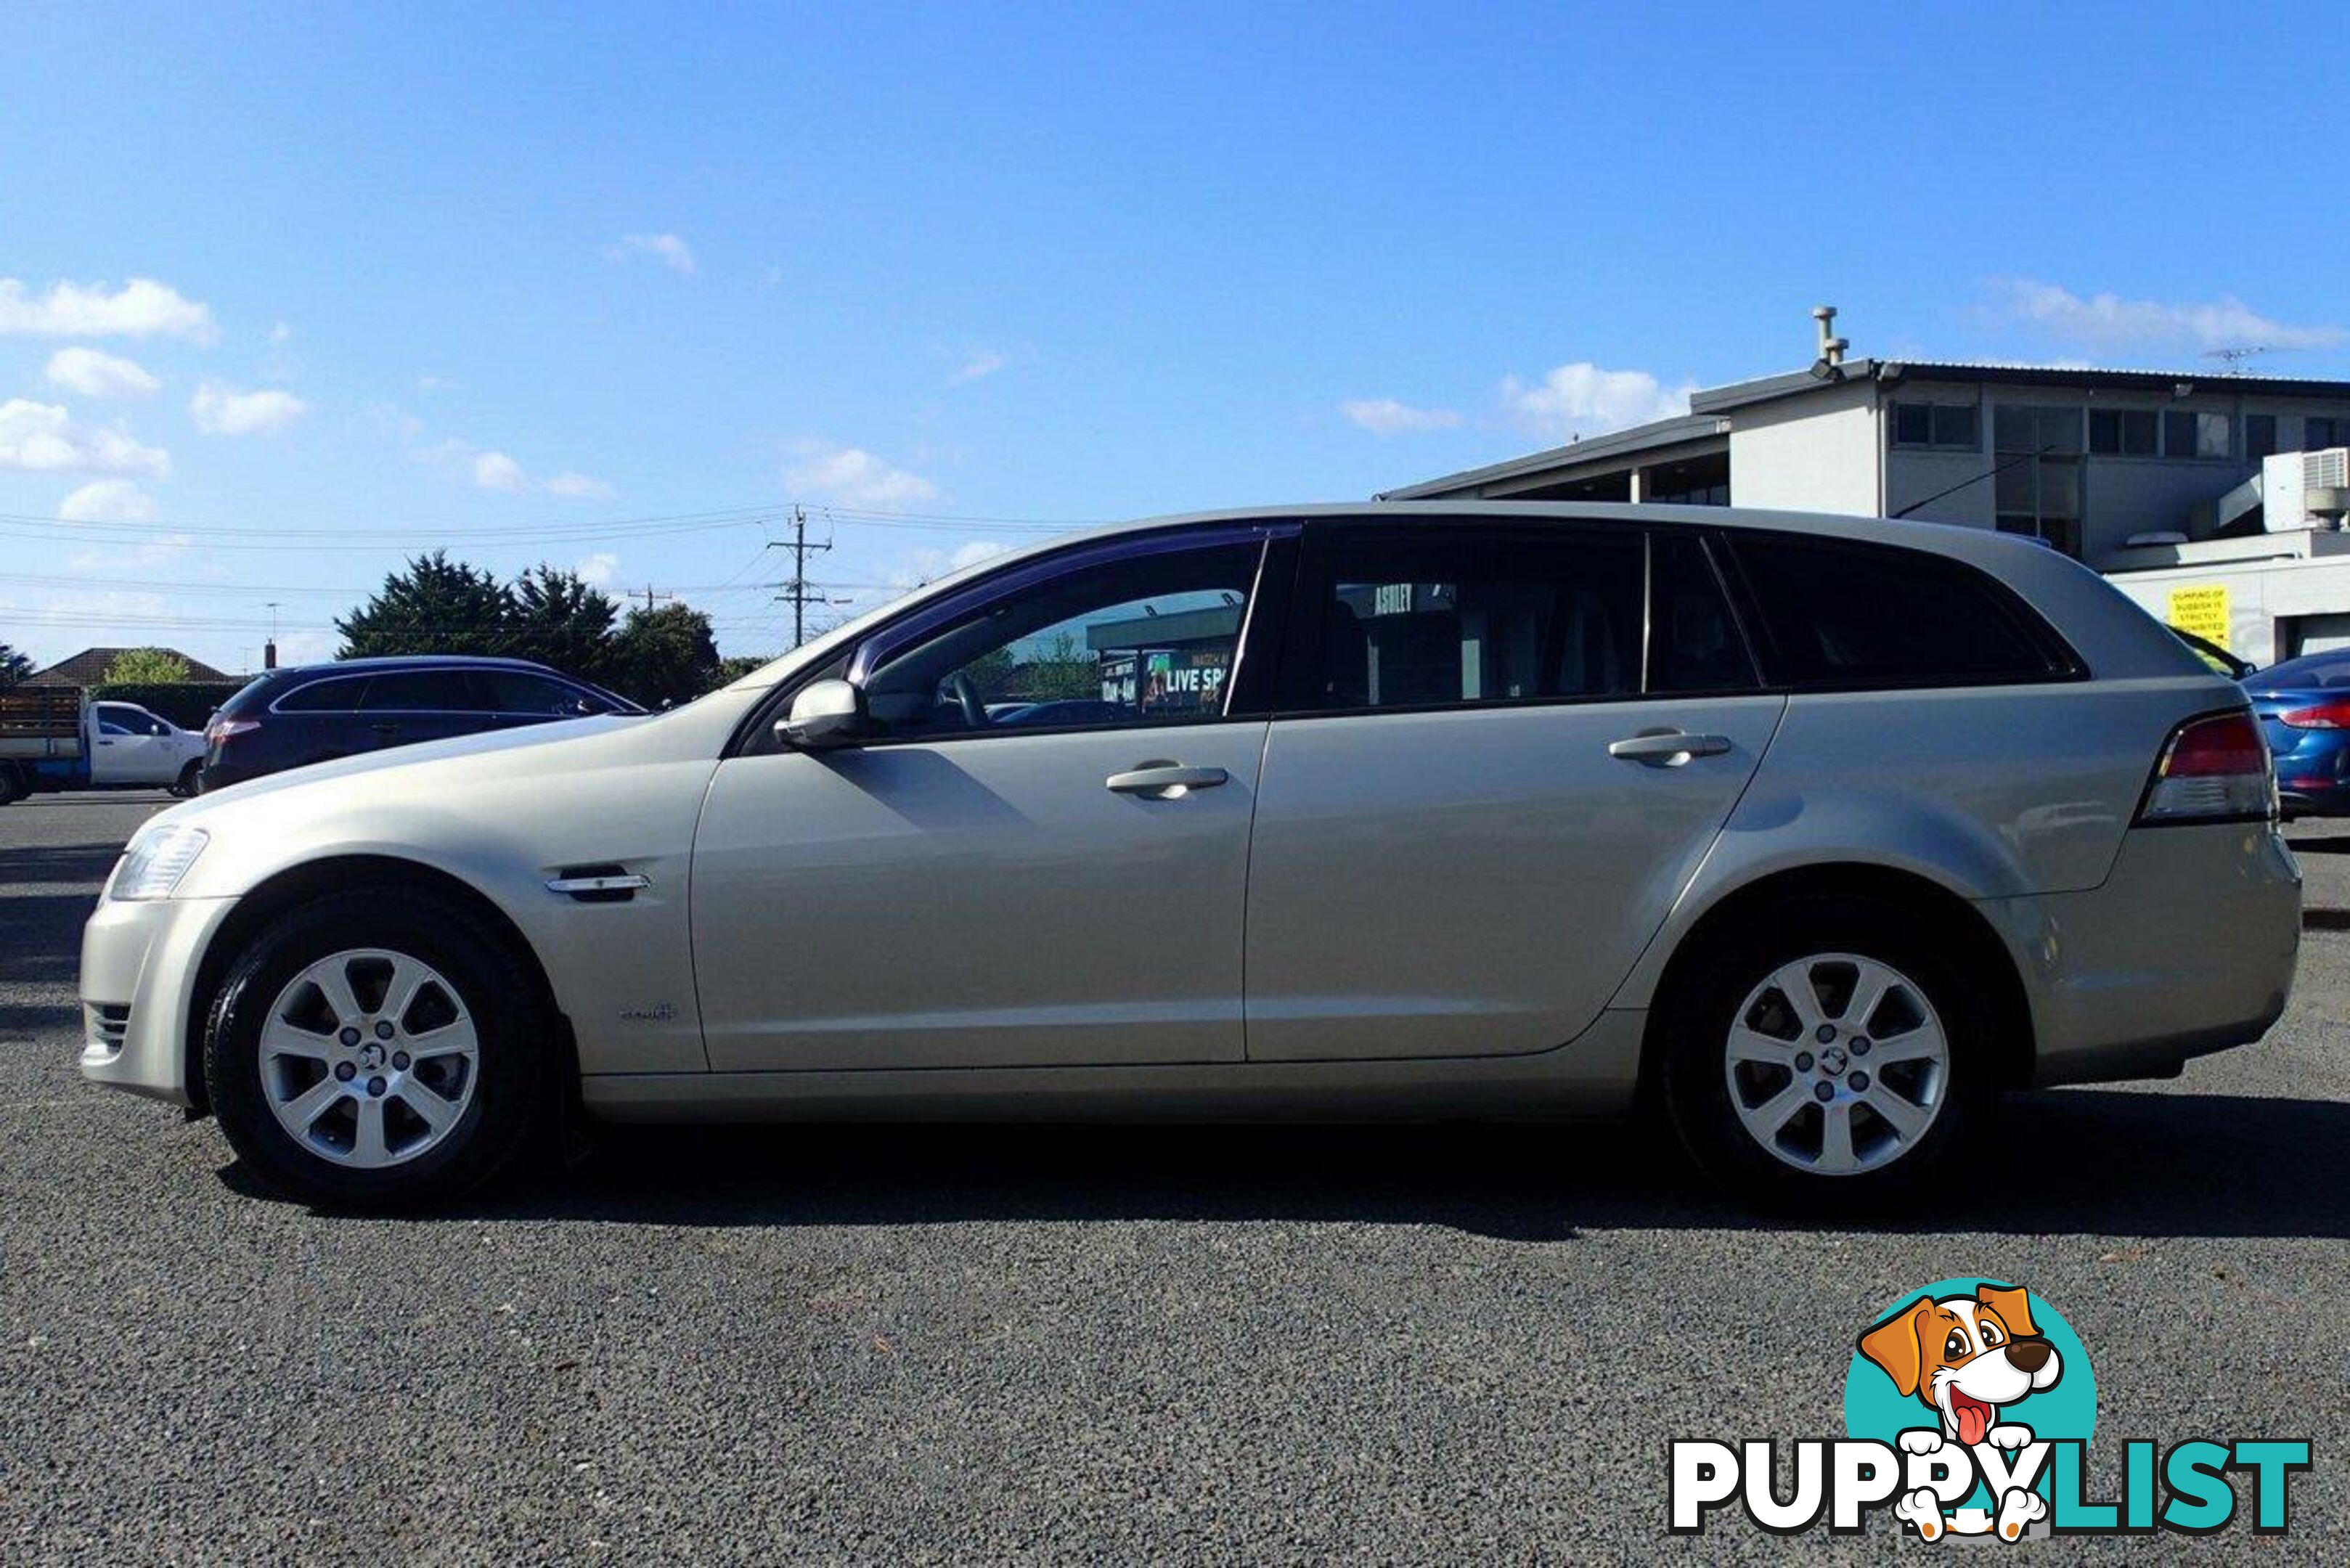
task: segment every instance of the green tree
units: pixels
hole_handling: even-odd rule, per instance
[[[715,675],[713,688],[729,684],[757,670],[772,661],[772,657],[764,655],[737,655],[725,657],[721,660]]]
[[[677,603],[650,610],[631,609],[612,644],[609,670],[612,688],[650,708],[690,701],[714,688],[721,666],[708,615]]]
[[[344,639],[339,658],[432,653],[500,654],[509,648],[512,600],[492,574],[447,558],[442,550],[413,558],[403,571],[387,575],[382,589],[336,624]]]
[[[173,653],[159,649],[136,649],[124,650],[112,660],[102,677],[102,683],[110,685],[157,684],[175,684],[188,682],[191,673],[185,659]]]
[[[1025,695],[1036,701],[1097,699],[1102,695],[1098,657],[1086,649],[1073,632],[1064,629],[1022,667],[1020,684]]]
[[[36,667],[28,657],[7,643],[0,643],[0,690],[17,684],[34,673]]]
[[[585,680],[602,681],[607,678],[613,652],[613,628],[619,612],[614,601],[574,573],[543,564],[519,576],[510,589],[505,653],[536,660]]]

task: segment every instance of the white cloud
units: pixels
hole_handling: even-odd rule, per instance
[[[543,487],[547,493],[567,498],[591,499],[612,499],[618,494],[616,487],[608,482],[571,471],[565,471],[548,477]]]
[[[274,389],[242,393],[222,382],[208,380],[202,383],[189,403],[190,412],[198,427],[207,433],[230,436],[274,432],[284,429],[306,413],[308,404],[290,393]]]
[[[517,462],[503,452],[489,450],[473,457],[471,467],[473,483],[479,488],[512,493],[522,493],[528,490],[529,483],[525,472]]]
[[[1345,417],[1358,427],[1381,436],[1424,432],[1457,427],[1462,423],[1462,415],[1451,410],[1415,408],[1392,399],[1345,400],[1339,408]]]
[[[205,344],[218,335],[208,305],[188,300],[169,286],[151,279],[135,278],[111,293],[106,284],[54,283],[45,295],[33,295],[22,280],[0,277],[0,336],[76,337],[177,337]]]
[[[75,423],[64,407],[15,398],[0,403],[0,470],[146,473],[160,478],[170,472],[169,453],[119,431]]]
[[[1666,389],[1653,374],[1639,370],[1607,370],[1586,360],[1560,366],[1548,372],[1538,384],[1527,385],[1513,375],[1504,379],[1499,391],[1505,410],[1519,426],[1544,439],[1561,441],[1686,413],[1693,382]]]
[[[899,566],[889,571],[887,580],[898,588],[909,590],[991,558],[1004,552],[1009,547],[1003,542],[986,539],[973,539],[950,550],[933,547],[920,547],[907,553]]]
[[[1997,279],[1992,286],[2007,318],[2029,324],[2059,339],[2099,353],[2167,348],[2189,348],[2199,350],[2240,347],[2298,349],[2334,348],[2350,340],[2350,329],[2333,324],[2293,325],[2259,315],[2230,295],[2208,302],[2172,303],[2124,299],[2109,292],[2084,298],[2058,286],[2026,278]]]
[[[544,481],[535,478],[518,460],[501,451],[478,449],[463,440],[452,438],[412,452],[416,459],[461,474],[477,488],[510,494],[545,493],[568,499],[611,499],[619,492],[608,482],[572,471],[564,471]]]
[[[980,349],[970,352],[962,364],[949,379],[949,385],[962,385],[993,374],[1004,367],[1005,361],[1002,354],[990,350]]]
[[[91,398],[150,395],[161,388],[161,380],[133,360],[82,347],[69,347],[55,352],[45,366],[45,377],[53,384]]]
[[[696,272],[696,261],[688,243],[675,234],[630,234],[605,250],[607,257],[615,261],[625,260],[630,254],[647,254],[657,257],[669,268],[681,275],[691,275]]]
[[[619,557],[614,552],[595,552],[575,564],[574,573],[588,584],[599,587],[610,585],[618,577]]]
[[[269,342],[274,345],[282,345],[291,339],[294,334],[289,323],[280,320],[274,325],[267,335]]]
[[[133,481],[117,478],[95,481],[72,491],[60,503],[57,514],[62,519],[74,522],[142,523],[152,521],[156,514],[152,498]]]
[[[819,443],[802,447],[803,460],[787,470],[786,482],[793,491],[813,499],[827,499],[856,505],[886,508],[935,499],[939,493],[936,484],[908,471],[892,466],[867,450],[857,447],[830,447]]]

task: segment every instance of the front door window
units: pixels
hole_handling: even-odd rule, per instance
[[[983,734],[1188,723],[1220,718],[1225,710],[1262,546],[1252,542],[1123,556],[1076,567],[1045,582],[1009,591],[965,618],[904,648],[885,653],[864,680],[869,714],[886,739],[930,740]]]

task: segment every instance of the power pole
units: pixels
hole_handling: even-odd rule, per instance
[[[793,608],[793,649],[801,646],[805,640],[806,608],[810,605],[823,605],[843,602],[827,597],[821,590],[811,586],[806,577],[806,564],[809,554],[829,551],[834,545],[830,540],[811,544],[806,537],[806,520],[804,506],[795,504],[793,510],[793,538],[789,541],[770,541],[766,547],[790,550],[794,558],[793,576],[774,586],[780,590],[774,596],[776,602],[790,603]]]
[[[644,609],[649,615],[654,609],[656,599],[675,601],[678,595],[667,593],[657,594],[652,587],[649,584],[641,592],[645,601]],[[638,597],[633,592],[624,597]]]

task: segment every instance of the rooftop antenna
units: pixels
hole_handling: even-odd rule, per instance
[[[2273,351],[2270,345],[2242,345],[2239,346],[2225,346],[2205,351],[2201,357],[2220,360],[2226,365],[2226,374],[2231,375],[2241,374],[2241,368],[2244,362],[2258,356]]]

